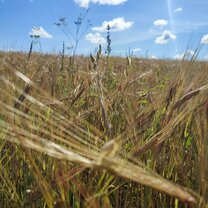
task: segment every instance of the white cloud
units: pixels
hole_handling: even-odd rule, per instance
[[[90,0],[75,0],[73,1],[81,7],[87,8],[90,2]]]
[[[208,44],[208,34],[207,34],[203,36],[201,40],[201,43],[204,44]]]
[[[162,35],[159,37],[155,39],[155,43],[158,44],[166,44],[171,40],[175,40],[176,39],[176,35],[172,34],[171,31],[163,31]]]
[[[205,55],[204,59],[207,60],[208,60],[208,54],[206,55]]]
[[[183,12],[183,8],[182,7],[178,7],[180,8],[176,8],[174,11],[177,13],[178,12]]]
[[[168,21],[164,19],[157,19],[159,20],[155,20],[153,23],[155,26],[162,27],[167,25],[168,23]]]
[[[102,4],[105,5],[103,4],[114,5],[118,5],[123,3],[127,1],[128,0],[91,0],[91,2],[96,3]]]
[[[158,57],[154,55],[152,55],[147,58],[151,59],[158,59]]]
[[[103,5],[118,5],[123,3],[127,1],[128,0],[75,0],[73,1],[81,7],[88,8],[88,7],[90,3],[90,2],[95,3],[97,3]]]
[[[5,51],[10,52],[14,52],[15,51],[14,48],[9,48]]]
[[[41,38],[52,38],[52,35],[45,31],[43,27],[33,27],[29,33],[30,36],[37,36]]]
[[[129,21],[125,21],[124,17],[119,17],[117,18],[112,19],[114,20],[108,21],[104,21],[101,26],[97,27],[93,27],[92,30],[99,32],[106,32],[108,24],[110,27],[110,31],[122,31],[130,28],[133,24],[133,22]]]
[[[134,52],[139,52],[143,49],[139,48],[135,48],[131,50]]]
[[[191,59],[195,54],[196,53],[192,50],[188,50],[180,54],[176,54],[174,57],[176,59],[181,60],[185,59],[186,60]]]
[[[154,55],[150,56],[151,59],[158,59],[158,57]]]
[[[90,33],[86,35],[85,38],[87,40],[94,44],[102,44],[106,43],[106,39],[102,37],[100,33],[94,33],[96,34]]]

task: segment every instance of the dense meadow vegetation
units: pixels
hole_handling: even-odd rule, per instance
[[[0,52],[0,201],[0,207],[8,208],[17,207],[70,207],[121,208],[126,207],[130,208],[208,207],[208,72],[208,62],[197,62],[194,58],[180,61],[114,57],[103,56],[100,49],[90,57],[75,56],[73,61],[69,56],[32,53]]]

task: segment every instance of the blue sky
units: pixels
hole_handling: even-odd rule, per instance
[[[127,55],[129,51],[133,52],[135,56],[145,56],[146,53],[149,57],[166,58],[180,58],[186,53],[187,55],[192,54],[198,43],[205,43],[200,54],[200,59],[208,58],[208,0],[0,0],[0,50],[13,50],[28,51],[30,45],[31,39],[30,35],[36,35],[40,36],[39,41],[34,48],[38,51],[57,53],[61,50],[63,40],[68,47],[74,46],[74,41],[70,34],[67,35],[61,30],[62,26],[58,26],[53,23],[58,23],[60,18],[64,18],[68,29],[75,37],[76,27],[74,22],[80,14],[84,14],[88,7],[89,10],[80,29],[80,35],[85,30],[86,26],[89,26],[78,43],[77,53],[86,55],[95,50],[100,42],[105,49],[106,45],[106,26],[111,25],[112,53],[116,55]]]

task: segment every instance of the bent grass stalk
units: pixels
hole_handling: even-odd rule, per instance
[[[144,72],[135,75],[133,63],[128,76],[128,82],[122,92],[116,85],[106,84],[106,74],[102,72],[102,90],[109,90],[109,97],[108,104],[111,108],[107,108],[105,103],[105,113],[108,117],[108,121],[113,127],[117,125],[120,128],[114,129],[112,136],[112,149],[105,148],[107,139],[103,127],[108,125],[102,123],[103,115],[100,106],[100,96],[96,85],[89,84],[70,107],[50,95],[46,89],[41,89],[35,81],[16,70],[3,71],[0,80],[0,106],[0,132],[1,148],[1,152],[8,151],[3,145],[7,143],[17,144],[18,150],[15,154],[27,159],[27,167],[31,166],[31,171],[42,195],[41,199],[51,208],[57,203],[67,204],[73,206],[78,203],[85,206],[100,207],[96,197],[100,197],[105,205],[116,203],[127,204],[129,199],[118,202],[120,194],[126,189],[123,185],[116,187],[112,193],[109,188],[114,184],[113,178],[119,178],[127,183],[135,182],[135,184],[127,187],[131,192],[132,199],[131,204],[138,200],[133,193],[133,187],[144,185],[177,198],[182,202],[191,206],[199,205],[206,206],[206,188],[203,184],[206,168],[200,172],[201,184],[200,193],[194,188],[195,182],[188,190],[186,182],[180,183],[172,178],[180,174],[179,167],[175,162],[167,165],[173,170],[169,177],[165,179],[158,168],[166,170],[165,166],[160,165],[160,160],[166,164],[170,156],[165,150],[173,151],[172,147],[176,132],[185,124],[190,114],[197,115],[206,105],[207,85],[195,87],[197,82],[192,83],[193,91],[183,93],[180,87],[175,88],[176,92],[171,101],[158,97],[158,90],[165,85],[158,82],[155,87],[139,96],[131,96],[130,90],[134,92],[137,86],[142,87],[142,82],[148,83],[148,77],[141,76]],[[10,180],[7,172],[11,164],[1,163],[1,167],[5,167],[2,179],[4,186],[9,185],[5,194],[7,198],[13,191],[15,201],[11,205],[23,204],[24,190],[16,190],[14,181]],[[65,188],[61,184],[61,174],[71,168],[76,166],[83,168],[82,172],[75,174],[77,178],[73,178],[70,185],[67,181]],[[203,141],[203,135],[207,135],[206,124],[201,121],[204,127],[200,134],[201,142],[196,145],[200,152],[200,160],[201,166],[205,158],[205,149],[199,150],[207,143]],[[122,71],[111,80],[117,79],[121,82],[125,79]],[[156,153],[158,147],[165,148],[161,153],[167,154],[166,158],[158,152],[158,157]],[[151,204],[156,199],[150,190],[147,197],[151,197]],[[102,177],[103,171],[107,171],[112,177]],[[144,196],[144,188],[139,188],[136,192]],[[24,90],[28,83],[32,86],[30,91]],[[55,105],[47,105],[43,100],[49,100]],[[80,190],[85,201],[75,192]],[[61,202],[55,197],[60,194],[59,189],[61,190]],[[31,203],[41,203],[39,199],[35,200],[31,199]],[[23,173],[19,170],[21,178],[30,173]],[[66,197],[67,193],[73,194],[74,198]],[[39,158],[48,162],[46,167]],[[170,207],[174,201],[177,205],[177,200],[170,200]],[[169,112],[165,111],[163,106],[168,106]],[[85,116],[77,116],[80,110]],[[64,164],[64,170],[56,168]],[[55,189],[51,183],[57,180]],[[95,103],[94,107],[86,108],[86,106],[92,106],[91,102]],[[88,189],[89,181],[94,184]],[[18,103],[18,108],[14,108],[14,103]],[[96,189],[96,181],[101,180]],[[117,123],[113,122],[114,117],[117,118]],[[197,169],[190,169],[197,174]],[[82,78],[76,83],[82,83]],[[10,167],[17,168],[18,164]],[[139,81],[134,81],[137,76]],[[103,183],[105,188],[100,188]],[[196,132],[200,132],[200,126]],[[117,148],[114,150],[114,143]],[[164,99],[169,103],[164,103]],[[84,106],[82,110],[79,106]],[[87,118],[87,114],[92,115]],[[186,151],[191,152],[191,148]],[[56,170],[55,174],[50,174]],[[21,95],[25,98],[20,99]],[[126,129],[121,126],[124,125]]]

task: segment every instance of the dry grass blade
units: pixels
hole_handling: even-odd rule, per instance
[[[0,137],[1,139],[20,144],[26,148],[33,149],[61,160],[66,160],[72,163],[76,163],[92,169],[104,169],[116,175],[126,179],[132,180],[138,183],[149,186],[153,188],[166,193],[179,199],[185,203],[191,204],[195,204],[196,200],[193,195],[186,191],[182,188],[159,177],[157,177],[143,167],[141,167],[130,162],[125,155],[123,156],[119,153],[119,149],[112,154],[104,148],[103,150],[96,146],[97,141],[90,141],[86,140],[86,136],[87,132],[78,125],[72,122],[67,118],[50,108],[50,117],[48,113],[48,107],[38,100],[30,95],[23,93],[25,97],[25,103],[20,102],[22,107],[27,107],[28,111],[25,113],[12,107],[10,103],[5,103],[1,101],[1,117],[4,118],[0,123],[1,127],[1,132]],[[2,77],[2,80],[7,88],[12,86],[21,91],[17,86],[12,85],[7,79]],[[65,130],[58,124],[63,125],[62,120],[74,126],[73,127]],[[53,206],[49,203],[54,200],[52,200],[45,191],[47,188],[46,186],[43,191],[45,194],[46,201],[48,201],[48,205]],[[2,87],[0,91],[9,97],[10,96],[9,100],[16,99],[10,92],[3,92]],[[34,165],[34,170],[37,176],[41,176]],[[91,135],[91,139],[97,140],[96,135]],[[51,129],[56,129],[55,133],[50,133]],[[33,120],[35,114],[36,120]],[[76,128],[77,132],[72,128]],[[100,144],[103,143],[101,139]],[[39,114],[37,108],[38,108],[40,113]]]
[[[200,97],[201,95],[201,97],[197,99],[197,97],[193,100],[192,101],[191,105],[187,104],[173,119],[169,121],[167,125],[157,133],[155,134],[150,138],[146,142],[143,146],[138,146],[134,148],[133,153],[134,156],[138,156],[145,153],[146,152],[153,146],[155,146],[168,139],[173,131],[174,131],[175,127],[181,122],[189,115],[193,112],[199,107],[203,106],[206,101],[206,97],[204,97],[202,92],[206,93],[208,87],[206,84],[198,89],[189,93],[184,96],[175,104],[173,108],[177,108],[179,107],[188,100],[192,98],[201,92]],[[198,102],[198,99],[202,98],[203,102]]]
[[[137,166],[131,165],[131,168],[129,168],[129,164],[123,160],[122,159],[114,158],[110,158],[106,157],[108,158],[103,158],[102,163],[97,166],[97,164],[95,164],[98,168],[104,168],[110,172],[111,172],[116,175],[124,178],[132,180],[141,184],[146,185],[173,196],[176,197],[185,203],[192,205],[196,204],[197,201],[193,195],[185,190],[181,187],[169,182],[164,179],[159,178],[151,175],[148,171],[144,171],[147,173],[143,173]]]
[[[52,189],[49,184],[46,180],[41,173],[34,160],[32,157],[32,156],[28,150],[25,150],[26,154],[28,154],[28,157],[27,157],[31,165],[31,169],[32,169],[38,185],[40,190],[42,193],[46,202],[48,207],[51,208],[55,207],[54,206],[53,202],[55,201],[52,191]]]
[[[200,88],[190,92],[185,95],[179,100],[177,101],[173,107],[173,109],[179,108],[182,104],[189,100],[193,97],[197,95],[202,91],[207,89],[208,87],[208,85],[205,85],[201,87]]]

